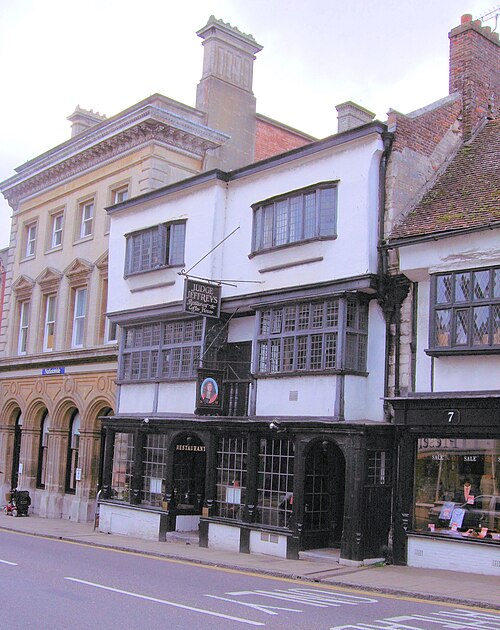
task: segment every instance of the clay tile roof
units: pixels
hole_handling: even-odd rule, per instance
[[[394,229],[389,238],[390,241],[435,235],[449,235],[456,231],[485,228],[500,224],[500,118],[487,122],[472,140],[463,144],[455,157],[430,190],[426,193],[418,204]]]

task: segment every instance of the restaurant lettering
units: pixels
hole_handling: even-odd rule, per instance
[[[179,444],[176,446],[176,450],[181,451],[192,451],[203,452],[207,451],[205,446],[186,444]]]

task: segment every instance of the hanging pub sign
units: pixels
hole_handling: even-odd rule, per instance
[[[220,318],[221,292],[221,286],[194,279],[186,278],[184,288],[184,295],[183,308],[185,312],[200,315],[205,317]]]
[[[195,409],[195,413],[199,415],[219,415],[223,414],[223,376],[224,372],[220,370],[198,369],[197,376],[196,398]]]

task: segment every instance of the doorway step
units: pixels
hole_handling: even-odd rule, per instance
[[[199,531],[172,531],[166,533],[166,542],[181,544],[196,546],[200,545],[199,544]]]

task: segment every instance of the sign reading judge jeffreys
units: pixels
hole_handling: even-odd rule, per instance
[[[220,318],[221,286],[187,278],[186,277],[184,291],[184,311],[189,313],[196,314],[207,317]]]

